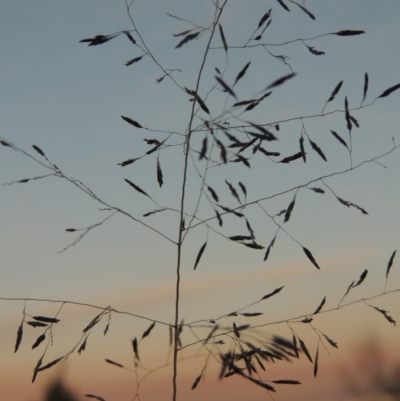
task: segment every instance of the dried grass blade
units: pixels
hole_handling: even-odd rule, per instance
[[[39,321],[47,323],[58,323],[60,320],[56,318],[52,318],[41,316],[33,316],[33,320],[34,319],[37,321]]]
[[[157,157],[157,178],[160,188],[162,187],[163,183],[163,175],[161,167],[159,161],[159,157]]]
[[[400,87],[400,83],[396,85],[392,87],[391,87],[386,90],[379,96],[378,97],[378,98],[382,98],[387,96],[391,94],[393,92],[399,89]]]
[[[106,401],[105,399],[99,396],[91,394],[85,394],[85,397],[89,398],[93,398],[99,401]]]
[[[199,251],[197,256],[196,259],[194,267],[194,270],[196,270],[198,264],[206,247],[207,243],[207,240],[202,246]]]
[[[306,155],[304,147],[304,139],[302,135],[299,140],[300,149],[300,153],[301,152],[304,163],[306,163]]]
[[[299,354],[297,346],[297,339],[295,335],[293,333],[292,343],[293,341],[293,349],[297,358],[299,359]]]
[[[242,191],[245,197],[247,197],[247,190],[245,186],[240,182],[238,182],[238,184]]]
[[[326,339],[331,346],[337,348],[338,348],[338,346],[336,342],[335,342],[327,336],[324,334],[323,334]]]
[[[221,39],[223,43],[224,48],[226,52],[228,51],[228,47],[225,36],[223,30],[222,26],[223,25],[219,24],[219,28]]]
[[[373,308],[382,314],[386,319],[387,320],[395,326],[397,325],[397,323],[388,313],[388,311],[372,306]]]
[[[265,23],[270,16],[272,9],[272,8],[270,9],[264,14],[260,20],[258,25],[258,29]]]
[[[38,361],[34,369],[34,373],[32,379],[32,384],[35,381],[37,376],[38,370],[40,367],[42,363],[43,357],[45,355],[42,355],[42,356]]]
[[[350,117],[348,101],[347,96],[345,98],[345,117],[347,124],[347,128],[350,132],[352,128],[352,125]]]
[[[200,33],[201,32],[195,32],[197,33],[190,34],[186,36],[177,44],[175,48],[179,48],[190,41],[195,39]],[[179,36],[178,34],[177,36]]]
[[[200,381],[202,377],[202,372],[195,380],[191,388],[191,390],[195,389]]]
[[[136,159],[131,159],[124,161],[120,163],[117,164],[120,165],[122,167],[129,165],[135,162],[136,161],[140,159],[138,158],[134,158]]]
[[[234,92],[221,78],[216,75],[215,74],[215,78],[220,85],[232,96],[236,99],[238,99],[236,94]]]
[[[125,66],[129,66],[140,61],[144,56],[144,55],[137,57],[126,62],[125,65]]]
[[[58,358],[47,364],[42,367],[39,367],[37,370],[38,372],[41,371],[48,369],[56,364],[61,361],[64,357],[59,357],[61,358]]]
[[[290,10],[285,3],[281,0],[277,0],[280,5],[287,11],[291,11]]]
[[[18,350],[22,340],[23,332],[23,325],[24,321],[22,321],[17,331],[17,337],[15,347],[14,353],[16,353]]]
[[[307,248],[303,247],[303,250],[306,255],[309,259],[314,265],[316,267],[319,269],[320,269],[320,268],[316,261],[311,253]]]
[[[143,128],[138,122],[128,117],[122,116],[121,114],[121,118],[125,121],[134,126],[138,128]]]
[[[33,149],[42,156],[45,157],[46,157],[44,152],[37,146],[36,145],[32,145]]]
[[[387,279],[391,268],[393,264],[393,263],[397,250],[395,250],[391,256],[391,257],[388,263],[386,273],[386,277]]]
[[[124,31],[124,33],[133,44],[136,44],[136,42],[132,35],[131,35],[129,31]]]
[[[270,84],[270,85],[266,87],[264,91],[268,90],[275,87],[282,85],[283,83],[297,75],[296,73],[290,73],[276,80]]]
[[[325,156],[323,152],[315,142],[314,142],[309,138],[310,145],[312,146],[313,150],[315,150],[324,161],[327,162],[326,156]]]
[[[123,365],[119,363],[109,359],[105,359],[106,362],[112,365],[122,368],[124,368],[124,366]]]
[[[363,34],[366,32],[362,30],[342,30],[333,34],[340,36],[353,36]]]
[[[149,335],[155,326],[156,322],[153,322],[148,328],[142,335],[142,339],[143,339]]]
[[[315,16],[308,10],[305,7],[298,3],[295,3],[300,9],[308,15],[311,19],[316,20]]]
[[[322,189],[317,187],[313,187],[311,188],[307,188],[317,193],[319,193],[323,194],[326,192]]]
[[[283,285],[282,287],[280,287],[271,292],[272,293],[267,294],[260,299],[263,300],[267,299],[280,292],[284,287]]]
[[[364,102],[365,101],[368,89],[369,79],[368,74],[366,71],[364,78],[364,85],[363,94],[363,98],[362,102]]]
[[[313,314],[314,315],[318,314],[320,312],[326,301],[326,296],[325,296],[318,307],[317,308]]]
[[[349,149],[347,144],[343,139],[343,138],[338,135],[335,131],[331,130],[332,135],[344,146],[348,149]]]
[[[132,345],[134,353],[135,358],[139,360],[140,360],[138,349],[138,342],[136,336],[132,341]]]
[[[288,163],[292,161],[296,160],[300,158],[305,157],[305,153],[301,151],[291,156],[286,157],[279,162],[282,163]]]
[[[31,326],[34,327],[47,327],[48,325],[48,324],[40,322],[32,321],[27,321],[26,323]]]
[[[365,269],[362,274],[361,274],[359,279],[353,286],[353,288],[359,286],[365,279],[367,277],[368,271],[369,270]]]
[[[285,222],[289,221],[291,214],[291,213],[293,210],[295,204],[296,194],[292,201],[289,205],[287,209],[285,214],[284,221]]]
[[[297,385],[302,383],[296,380],[285,379],[281,379],[279,380],[274,380],[271,382],[278,384],[284,384]]]
[[[207,188],[213,198],[216,202],[219,202],[219,200],[218,196],[214,190],[214,189],[209,186],[207,186]]]
[[[32,346],[32,350],[40,345],[45,339],[46,337],[44,332],[43,334],[42,334],[37,338],[35,342]]]
[[[259,312],[256,312],[252,313],[241,313],[242,316],[249,317],[253,317],[263,315],[263,313]]]
[[[240,339],[240,334],[238,329],[234,321],[233,323],[233,330],[236,337]]]
[[[99,322],[104,312],[102,312],[94,318],[92,320],[88,325],[84,328],[83,333],[85,333],[89,330]]]
[[[325,52],[323,51],[316,50],[314,47],[306,45],[307,49],[313,54],[318,56],[319,55],[325,55]]]
[[[329,102],[333,100],[334,100],[335,96],[337,95],[341,88],[343,83],[343,80],[339,82],[334,89],[329,98],[327,102]]]
[[[149,195],[139,187],[129,180],[128,179],[124,179],[125,181],[137,191],[150,198],[151,199]]]
[[[147,217],[153,214],[161,212],[166,210],[168,209],[163,208],[165,209],[161,209],[155,210],[154,211],[143,214],[143,217]]]
[[[207,152],[208,144],[208,139],[206,135],[204,139],[203,138],[202,146],[199,157],[199,160],[202,160],[205,156]]]
[[[231,183],[229,183],[226,179],[225,182],[229,188],[231,192],[232,196],[234,196],[236,200],[240,203],[241,203],[240,200],[239,196],[236,190]]]
[[[318,363],[319,351],[319,347],[317,347],[314,363],[314,377],[318,376],[317,375],[318,369]]]
[[[81,345],[77,352],[78,352],[79,356],[86,348],[87,338],[87,336],[84,341]]]
[[[313,361],[309,352],[304,342],[299,338],[299,340],[300,346],[302,350],[307,357],[310,361],[312,364],[313,362]]]
[[[244,76],[249,66],[250,66],[251,62],[248,62],[238,74],[235,80],[235,82],[233,86],[235,86],[238,81]],[[254,101],[249,101],[252,103],[254,103]],[[239,103],[241,103],[240,101]]]

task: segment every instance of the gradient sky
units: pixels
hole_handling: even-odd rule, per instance
[[[168,78],[156,83],[163,73],[148,56],[126,68],[125,62],[143,53],[123,35],[101,46],[87,47],[80,39],[132,29],[123,1],[90,0],[61,2],[25,0],[0,4],[1,88],[0,105],[1,137],[39,158],[31,146],[35,143],[68,176],[82,181],[104,201],[121,208],[176,239],[178,216],[167,211],[144,219],[140,216],[158,207],[125,184],[124,177],[136,183],[161,204],[178,209],[183,161],[181,149],[173,146],[159,153],[165,184],[160,190],[156,180],[156,153],[122,169],[117,163],[142,155],[150,148],[142,139],[165,138],[165,134],[135,129],[120,118],[123,114],[152,129],[184,133],[189,120],[191,102]],[[323,180],[338,196],[368,210],[368,216],[341,204],[320,181],[311,185],[326,189],[324,196],[302,188],[298,193],[292,217],[283,227],[301,244],[311,250],[322,270],[316,270],[293,239],[281,231],[267,261],[263,262],[264,251],[250,249],[232,242],[201,225],[187,235],[183,254],[181,315],[185,322],[215,318],[246,306],[278,287],[285,286],[281,293],[245,311],[265,314],[239,323],[266,324],[312,313],[326,295],[325,309],[335,308],[350,283],[357,280],[365,268],[369,271],[366,281],[346,297],[346,303],[383,292],[388,259],[399,246],[400,157],[398,151],[346,174]],[[66,181],[51,177],[27,183],[0,187],[0,297],[69,300],[122,310],[168,323],[173,321],[176,249],[170,242],[119,214],[94,229],[75,246],[61,253],[77,236],[65,228],[85,228],[109,216],[98,203]],[[285,55],[297,76],[277,89],[256,108],[240,117],[263,125],[299,116],[319,114],[337,82],[344,81],[342,89],[325,111],[342,110],[347,95],[351,109],[359,107],[362,97],[365,71],[369,76],[368,105],[386,89],[400,82],[399,17],[400,6],[397,0],[305,1],[305,6],[317,17],[315,22],[292,3],[288,14],[276,0],[229,0],[221,20],[229,48],[227,58],[217,31],[206,65],[200,93],[204,98],[215,83],[215,67],[225,71],[224,79],[232,85],[238,72],[250,60],[251,67],[235,88],[240,100],[249,99],[273,81],[291,70],[260,48],[235,50],[252,34],[263,14],[272,7],[272,22],[259,43],[275,44],[344,29],[363,29],[367,34],[351,37],[327,36],[304,42],[327,54],[314,57],[302,42],[267,49],[276,55]],[[44,384],[57,374],[64,374],[79,394],[95,393],[109,400],[130,400],[134,392],[133,374],[103,363],[106,357],[132,367],[131,338],[140,337],[150,322],[114,314],[106,338],[102,334],[106,321],[102,321],[90,337],[87,350],[39,376],[36,384],[30,384],[32,372],[44,349],[29,350],[41,331],[26,326],[20,351],[14,355],[15,336],[22,317],[23,301],[0,301],[0,398],[10,401],[38,400]],[[329,349],[330,357],[321,346],[319,379],[313,379],[312,366],[303,355],[299,363],[268,366],[267,379],[293,378],[305,383],[299,388],[282,388],[274,399],[281,401],[296,398],[312,400],[333,399],[346,390],[339,378],[334,392],[329,385],[341,365],[350,364],[354,346],[372,337],[381,342],[389,365],[400,359],[398,331],[381,314],[364,304],[358,304],[315,317],[314,326],[339,343],[339,349]],[[329,133],[332,128],[348,141],[344,113],[336,113],[323,118],[303,119],[308,134],[326,153],[327,164],[307,145],[307,165],[299,160],[284,166],[256,156],[251,169],[236,164],[208,171],[207,183],[216,189],[224,206],[238,207],[223,180],[247,185],[248,202],[284,191],[316,178],[349,169],[349,156],[344,147]],[[173,49],[180,39],[171,35],[192,28],[189,23],[169,17],[166,12],[208,27],[213,17],[213,3],[202,0],[135,1],[131,13],[148,48],[165,68],[180,69],[172,74],[181,85],[193,89],[209,33],[179,49]],[[387,152],[400,141],[400,90],[366,108],[352,112],[361,125],[352,135],[354,165]],[[265,399],[266,391],[238,380],[217,382],[218,366],[211,363],[205,379],[194,392],[188,391],[204,365],[205,355],[181,363],[181,399],[199,400],[211,396],[219,400]],[[82,330],[99,311],[65,304],[46,362],[65,354],[79,341]],[[2,146],[0,150],[0,184],[47,174],[48,170],[21,154]],[[150,368],[166,362],[168,355],[168,328],[159,324],[141,346],[141,354]],[[299,120],[280,124],[279,140],[268,148],[286,155],[297,153],[302,124]],[[259,207],[246,207],[246,216],[257,234],[257,242],[268,247],[277,228]],[[170,367],[151,376],[143,390],[142,401],[170,393]],[[387,311],[396,320],[400,320],[399,294],[390,294],[369,303]],[[225,215],[223,231],[213,220],[209,225],[228,236],[248,233],[242,220]],[[27,302],[27,314],[54,316],[61,304]],[[271,215],[290,205],[294,191],[261,203]],[[219,115],[225,102],[232,107],[232,99],[215,90],[206,100],[213,116]],[[198,198],[201,183],[191,165],[187,207],[190,214]],[[292,325],[315,355],[318,339],[310,327],[299,323]],[[400,289],[400,265],[395,258],[386,290]],[[264,328],[270,333],[292,336],[286,323]],[[198,250],[207,238],[208,244],[196,272],[193,266]],[[213,210],[204,202],[197,213],[202,220],[213,215]],[[200,150],[204,132],[194,136],[192,146]],[[227,318],[221,323],[230,326],[240,318]],[[187,329],[183,342],[195,340]],[[184,350],[186,358],[200,349]],[[200,110],[197,117],[210,118]],[[208,329],[197,334],[207,336]]]

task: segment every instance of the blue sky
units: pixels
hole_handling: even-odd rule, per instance
[[[188,123],[191,104],[187,96],[166,77],[159,85],[155,81],[164,74],[148,57],[126,68],[125,62],[144,53],[122,36],[100,46],[87,47],[80,39],[132,29],[123,1],[55,1],[4,2],[0,7],[1,87],[0,106],[1,136],[37,157],[31,146],[35,143],[68,176],[81,180],[104,201],[119,207],[176,239],[177,214],[165,212],[144,219],[140,216],[157,207],[125,184],[124,177],[132,180],[161,204],[178,209],[183,163],[182,151],[177,147],[165,148],[159,155],[165,182],[160,190],[156,180],[156,153],[122,169],[117,163],[142,155],[150,148],[142,139],[165,138],[165,134],[139,130],[120,119],[121,114],[136,120],[145,127],[184,134]],[[311,250],[321,267],[320,273],[307,259],[299,245],[281,231],[267,262],[262,262],[264,251],[252,250],[228,240],[201,225],[190,232],[185,241],[182,274],[182,315],[187,321],[218,316],[251,303],[280,285],[286,287],[267,320],[272,321],[311,311],[325,295],[329,309],[335,306],[351,281],[356,280],[364,269],[369,269],[368,278],[351,300],[383,291],[385,269],[391,253],[399,247],[399,155],[397,150],[380,161],[324,181],[338,196],[368,210],[368,217],[339,203],[329,190],[322,196],[305,189],[299,191],[292,217],[283,227],[302,244]],[[102,221],[108,212],[98,210],[101,206],[65,180],[53,177],[0,188],[0,251],[2,255],[0,296],[63,299],[112,306],[168,322],[172,321],[176,249],[169,242],[118,214],[90,232],[76,246],[57,254],[75,239],[75,233],[65,233],[65,228],[83,228]],[[292,3],[288,14],[275,0],[246,2],[230,0],[221,19],[229,49],[226,57],[218,31],[207,61],[199,92],[215,118],[235,101],[216,90],[206,95],[215,83],[215,66],[224,72],[224,80],[231,84],[245,63],[252,61],[248,71],[235,88],[240,100],[249,99],[273,81],[290,72],[287,66],[260,48],[234,49],[246,42],[263,14],[272,7],[272,22],[259,43],[275,44],[344,29],[363,29],[366,34],[352,37],[325,36],[305,43],[327,54],[314,57],[302,42],[267,49],[276,55],[285,55],[297,76],[278,88],[257,107],[239,118],[266,125],[298,116],[319,114],[337,82],[345,81],[337,97],[325,107],[327,112],[343,108],[345,95],[353,109],[361,104],[365,71],[369,76],[368,104],[388,88],[400,82],[398,40],[398,1],[305,1],[305,5],[317,18],[315,22]],[[333,129],[348,141],[344,113],[336,113],[323,118],[303,119],[308,135],[325,151],[327,164],[307,145],[307,163],[275,164],[264,158],[254,157],[251,169],[233,163],[207,172],[207,183],[215,188],[226,206],[238,207],[223,180],[246,183],[249,201],[266,197],[349,167],[349,156],[344,147],[329,133]],[[213,19],[212,2],[161,1],[134,1],[132,16],[148,48],[165,68],[180,69],[172,74],[181,85],[193,89],[208,33],[178,49],[173,49],[180,39],[171,35],[191,28],[190,24],[167,16],[166,12],[208,27]],[[352,112],[361,125],[352,135],[354,165],[390,150],[394,141],[400,143],[400,90],[370,107]],[[45,174],[49,171],[22,155],[2,147],[0,151],[0,184]],[[23,304],[1,302],[0,322],[7,335],[0,345],[9,360]],[[268,148],[286,155],[297,153],[302,121],[280,123],[279,139]],[[246,216],[256,231],[258,243],[268,246],[277,228],[259,207],[246,207]],[[202,184],[191,165],[189,169],[188,213],[192,213]],[[225,217],[223,231],[213,221],[209,226],[228,235],[247,234],[243,220]],[[273,215],[286,208],[294,197],[294,191],[261,204]],[[353,326],[364,330],[373,311],[361,309]],[[193,272],[193,260],[208,234],[208,245],[197,270]],[[400,275],[395,263],[387,289],[399,288]],[[383,300],[378,306],[398,316],[400,311],[393,298],[386,306]],[[199,206],[200,219],[214,215],[206,201]],[[199,151],[205,132],[193,135],[192,147]],[[373,329],[391,338],[383,318]],[[194,126],[210,116],[199,110]],[[357,337],[355,330],[342,336],[350,342]],[[31,369],[39,354],[23,361]],[[172,144],[180,144],[182,136],[174,135]],[[41,310],[32,304],[32,313],[42,314]]]

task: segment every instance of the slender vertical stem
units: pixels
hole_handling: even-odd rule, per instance
[[[180,283],[180,277],[181,261],[183,238],[184,205],[185,201],[188,164],[188,159],[189,155],[192,124],[193,123],[196,101],[193,101],[189,124],[188,126],[185,147],[184,169],[182,186],[180,210],[179,231],[177,251],[176,287],[175,304],[174,340],[173,367],[173,401],[177,401],[177,373],[178,351],[179,329],[178,325],[179,319]],[[210,48],[210,44],[214,35],[215,30],[223,10],[228,0],[225,0],[223,4],[220,8],[216,18],[213,24],[212,30],[198,75],[196,86],[196,93],[198,90],[202,74],[207,57]]]

